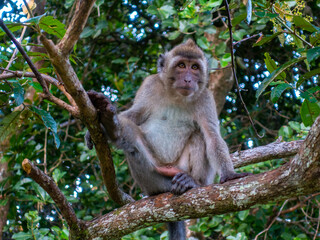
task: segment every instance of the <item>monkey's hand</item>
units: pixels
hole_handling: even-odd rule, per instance
[[[197,187],[201,186],[197,184],[191,176],[186,173],[182,172],[180,172],[175,175],[172,180],[172,185],[171,192],[176,195],[180,195],[187,191],[188,190]]]
[[[220,181],[221,184],[227,182],[227,181],[235,179],[240,178],[251,175],[254,175],[251,173],[239,173],[234,172],[221,176]]]
[[[99,116],[99,120],[105,129],[106,133],[111,140],[116,140],[118,133],[119,123],[116,112],[116,109],[112,104],[109,98],[104,95],[103,93],[99,93],[95,91],[91,90],[87,92],[87,93],[92,103],[97,110]]]

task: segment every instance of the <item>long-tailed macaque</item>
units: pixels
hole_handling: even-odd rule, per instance
[[[115,110],[110,101],[103,94],[92,91],[88,92],[91,101],[100,113],[100,120],[109,138],[120,148],[124,150],[133,177],[143,191],[149,195],[153,195],[170,191],[178,195],[194,187],[207,185],[213,183],[215,175],[219,174],[221,183],[233,179],[247,176],[249,173],[235,173],[229,154],[228,148],[220,133],[215,103],[212,94],[206,87],[208,83],[208,69],[207,60],[202,50],[192,40],[174,47],[170,52],[160,55],[158,62],[158,73],[146,78],[136,94],[132,107],[116,116]],[[186,238],[184,222],[171,222],[169,226],[169,235],[171,240],[181,240]],[[86,135],[87,140],[90,144],[90,136]]]

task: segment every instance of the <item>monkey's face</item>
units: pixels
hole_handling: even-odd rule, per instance
[[[173,78],[173,83],[172,87],[179,95],[187,97],[190,96],[199,91],[199,89],[202,89],[203,81],[202,77],[203,75],[203,71],[201,63],[197,60],[189,59],[180,57],[178,61],[173,65],[172,74]]]

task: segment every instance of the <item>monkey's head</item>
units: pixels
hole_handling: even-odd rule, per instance
[[[208,81],[208,67],[207,60],[202,50],[197,46],[193,40],[189,39],[188,41],[175,47],[170,51],[164,54],[161,54],[158,61],[158,69],[159,75],[161,79],[164,83],[167,89],[171,95],[189,99],[192,99],[200,94],[205,88]]]

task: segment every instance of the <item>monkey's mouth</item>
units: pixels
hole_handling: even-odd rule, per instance
[[[192,94],[195,90],[194,88],[190,87],[178,87],[176,88],[178,92],[179,93],[184,96],[188,96]]]

